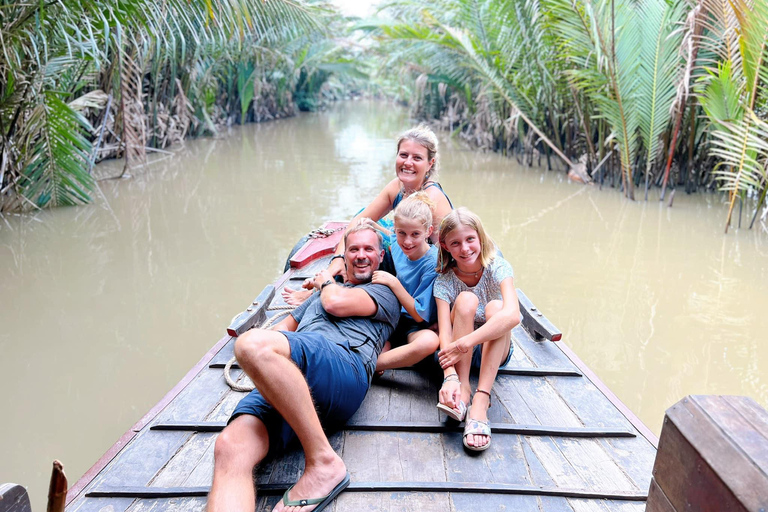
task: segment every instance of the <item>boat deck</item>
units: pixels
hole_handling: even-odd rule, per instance
[[[547,337],[557,337],[557,332],[521,292],[521,305],[526,311],[526,323],[512,330],[515,347],[511,362],[498,373],[489,414],[493,430],[492,447],[483,453],[465,452],[461,442],[461,428],[450,420],[442,420],[435,406],[442,373],[427,368],[392,370],[375,381],[362,406],[344,430],[331,434],[331,444],[345,461],[353,481],[328,510],[338,511],[548,511],[643,511],[658,441],[563,344],[537,339],[537,331]],[[132,429],[71,489],[67,510],[80,512],[106,510],[113,512],[131,511],[204,510],[213,471],[214,441],[244,392],[232,391],[223,378],[222,367],[233,355],[234,337],[223,337],[174,390]],[[298,448],[264,464],[253,476],[259,491],[257,511],[270,510],[288,486],[297,480],[303,468],[303,454]],[[287,273],[258,297],[251,316],[259,319],[279,313],[282,302],[279,291],[287,282],[292,287],[327,263],[326,257]],[[239,381],[248,378],[235,366],[231,376]]]

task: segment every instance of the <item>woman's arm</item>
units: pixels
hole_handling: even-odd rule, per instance
[[[382,284],[390,288],[406,311],[416,322],[423,322],[424,320],[418,313],[415,307],[416,303],[415,299],[408,292],[397,278],[391,274],[385,271],[378,270],[373,272],[372,282],[375,284]]]
[[[434,244],[438,242],[439,228],[442,219],[451,211],[451,207],[444,192],[438,186],[431,186],[425,190],[426,192],[435,205],[433,213],[433,233],[430,237]]]
[[[512,276],[503,279],[500,285],[503,304],[502,309],[474,331],[458,340],[462,346],[471,348],[484,342],[499,338],[519,324],[520,319],[519,303]]]
[[[375,221],[379,220],[392,210],[392,204],[400,187],[400,181],[396,178],[386,185],[377,196],[364,210],[354,217],[345,229],[345,233],[353,225],[358,218],[368,217]],[[332,261],[328,269],[333,276],[340,274],[344,269],[344,262],[340,257]],[[335,250],[335,255],[343,255],[345,250],[343,236]]]

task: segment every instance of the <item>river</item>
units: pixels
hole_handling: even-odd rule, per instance
[[[395,136],[410,125],[405,111],[383,103],[355,102],[337,105],[331,111],[230,129],[217,137],[189,141],[166,154],[152,154],[146,167],[132,170],[130,179],[101,181],[92,205],[0,217],[0,391],[0,481],[28,485],[35,510],[44,509],[52,459],[63,460],[71,485],[221,337],[231,317],[243,309],[280,271],[291,247],[305,232],[327,220],[349,219],[394,176]],[[672,209],[656,200],[630,202],[614,190],[567,182],[564,173],[519,166],[514,158],[474,151],[442,135],[440,180],[453,202],[476,211],[515,269],[516,283],[562,331],[566,342],[651,429],[659,434],[665,409],[687,394],[740,394],[768,406],[768,345],[761,339],[768,330],[768,236],[763,228],[722,231],[727,208],[719,194],[677,195]],[[100,177],[120,175],[122,161],[99,164],[94,171]]]

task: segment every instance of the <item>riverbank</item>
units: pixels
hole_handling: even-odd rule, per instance
[[[393,176],[394,136],[410,124],[404,111],[385,104],[358,102],[337,105],[327,112],[234,128],[221,138],[189,141],[126,180],[101,182],[104,197],[92,205],[0,219],[0,293],[11,300],[0,311],[0,389],[5,390],[0,409],[7,411],[0,441],[0,480],[28,484],[35,509],[43,508],[51,460],[61,458],[73,483],[113,442],[171,388],[220,336],[232,317],[281,271],[286,255],[299,237],[326,220],[349,218]],[[768,348],[757,341],[768,326],[768,300],[762,286],[768,274],[768,238],[760,231],[737,230],[723,237],[721,196],[679,194],[672,209],[655,201],[631,202],[617,194],[566,181],[564,174],[517,166],[515,159],[474,151],[444,140],[441,181],[453,201],[476,210],[513,265],[517,283],[563,332],[565,341],[652,430],[659,432],[664,409],[688,393],[744,394],[768,405]],[[98,174],[112,175],[122,164],[115,160],[95,167]],[[34,421],[43,412],[51,422]]]

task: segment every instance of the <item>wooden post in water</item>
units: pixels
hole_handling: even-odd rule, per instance
[[[647,503],[646,512],[719,511],[737,512],[742,511],[768,512],[768,413],[753,400],[747,397],[727,396],[688,396],[667,410],[659,442]]]
[[[47,512],[64,512],[65,508],[68,485],[67,478],[63,470],[63,466],[60,461],[54,459],[49,489],[48,497]]]

